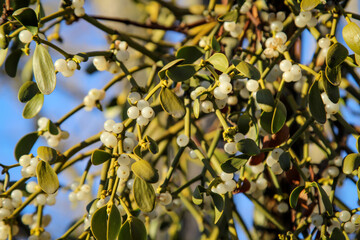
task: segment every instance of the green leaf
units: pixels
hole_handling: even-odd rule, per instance
[[[198,119],[200,114],[200,101],[197,97],[193,103],[193,112],[196,119]]]
[[[37,153],[38,157],[43,160],[47,162],[48,162],[56,161],[58,155],[56,150],[52,148],[44,146],[40,146],[39,148],[38,146]]]
[[[327,212],[330,216],[333,215],[333,209],[332,204],[329,199],[328,196],[321,186],[316,182],[312,182],[311,185],[312,186],[316,187],[318,190],[319,194],[321,198],[325,208]]]
[[[321,0],[302,0],[300,4],[301,10],[305,11],[309,11],[313,9],[319,4],[321,3]]]
[[[153,168],[150,164],[150,163],[145,160],[139,160],[132,164],[131,169],[135,175],[141,178],[147,182],[150,183],[155,183],[159,180],[159,176],[157,170]]]
[[[155,197],[155,192],[151,184],[148,183],[142,179],[138,177],[135,177],[133,188],[134,198],[136,203],[141,210],[145,212],[150,212],[154,209],[155,205],[156,195]]]
[[[221,168],[224,172],[229,173],[233,173],[239,170],[241,167],[245,165],[250,157],[247,155],[243,154],[238,156],[230,158],[224,162],[225,163],[221,164]]]
[[[4,49],[0,49],[0,67],[2,66],[5,61],[7,55],[8,49],[8,48]]]
[[[318,82],[319,81],[315,80],[310,88],[309,93],[309,107],[311,115],[313,116],[316,121],[322,124],[324,124],[326,121],[326,113],[324,104],[321,97],[320,91],[318,86]]]
[[[118,238],[120,240],[146,240],[147,238],[146,228],[141,220],[133,216],[129,216],[125,223],[122,225]]]
[[[341,82],[341,73],[340,66],[333,68],[326,67],[325,70],[325,75],[326,77],[332,85],[337,86],[339,86]]]
[[[166,75],[171,79],[176,82],[182,82],[187,80],[194,76],[198,70],[198,68],[196,65],[190,64],[186,64],[182,65],[178,65],[171,68],[166,71]]]
[[[229,65],[229,63],[227,58],[224,54],[220,53],[216,53],[209,58],[206,61],[212,64],[212,65],[215,69],[220,71],[225,73]]]
[[[250,128],[251,118],[248,114],[244,114],[240,116],[239,117],[237,123],[237,125],[239,132],[245,135],[246,134],[247,134]]]
[[[170,68],[175,66],[185,61],[183,60],[185,59],[177,59],[175,60],[170,62],[163,67],[158,73],[158,75],[160,79],[164,79],[166,76],[166,70],[170,69]]]
[[[236,69],[245,77],[249,78],[250,79],[259,80],[261,76],[260,73],[257,68],[256,68],[252,65],[244,61],[243,61],[236,65]]]
[[[32,132],[22,137],[18,142],[15,147],[15,149],[14,154],[17,161],[18,161],[21,156],[27,154],[29,154],[33,146],[39,137],[38,132]]]
[[[27,119],[33,118],[35,116],[39,113],[43,105],[44,101],[44,95],[40,93],[38,93],[29,101],[26,104],[23,110],[22,116]]]
[[[142,156],[141,145],[136,145],[133,150],[134,154],[135,154],[141,158]]]
[[[344,240],[349,239],[345,237],[343,231],[336,227],[336,228],[333,229],[332,234],[331,232],[330,240]]]
[[[165,87],[163,87],[160,92],[160,102],[163,109],[169,114],[176,118],[182,118],[185,114],[185,109],[183,101],[175,94],[169,89]]]
[[[338,86],[334,86],[333,84],[329,82],[327,78],[326,79],[325,74],[322,70],[320,73],[321,74],[321,78],[325,91],[329,98],[333,103],[337,103],[339,101],[340,97],[339,87]]]
[[[36,171],[38,183],[40,187],[44,192],[48,194],[52,194],[56,192],[57,191],[59,187],[59,183],[57,175],[49,163],[41,160],[37,165]]]
[[[159,149],[157,144],[155,140],[148,136],[145,137],[146,140],[149,144],[149,151],[153,154],[154,154],[158,153]]]
[[[252,156],[258,155],[260,153],[260,149],[259,148],[256,144],[252,139],[246,138],[248,139],[243,139],[237,143],[237,149],[241,152],[247,155]]]
[[[276,133],[281,130],[284,125],[286,121],[287,115],[287,111],[285,105],[280,101],[278,101],[273,113],[271,123],[271,133]]]
[[[356,183],[358,198],[359,200],[360,198],[360,180],[358,179]]]
[[[272,95],[270,90],[268,89],[262,89],[256,92],[256,100],[262,110],[266,112],[272,112],[275,106],[275,103]]]
[[[289,153],[288,152],[284,152],[280,155],[279,159],[279,163],[282,169],[285,171],[289,170],[290,168],[291,157]]]
[[[219,221],[223,214],[224,210],[225,201],[224,196],[218,194],[213,192],[210,193],[210,194],[213,201],[215,214],[215,218],[214,222],[215,224]]]
[[[35,83],[31,81],[27,81],[29,82],[25,82],[20,88],[18,94],[18,98],[20,102],[26,102],[32,99],[35,95],[39,93],[39,90],[36,84],[37,83]]]
[[[121,214],[120,213],[117,207],[113,204],[112,206],[111,204],[110,212],[108,217],[107,226],[107,240],[117,240],[120,231],[122,220]]]
[[[94,237],[98,240],[103,240],[107,239],[107,205],[105,205],[97,210],[93,215],[91,219],[90,227]]]
[[[221,22],[230,21],[228,22],[233,22],[237,20],[239,16],[238,10],[234,9],[235,10],[230,11],[218,18],[218,21]]]
[[[179,59],[184,59],[183,64],[190,64],[194,62],[204,55],[204,50],[201,48],[197,46],[184,46],[180,48],[179,48],[177,52],[176,53],[176,58]]]
[[[96,150],[92,153],[91,157],[91,161],[93,165],[99,165],[111,159],[113,155],[105,151],[101,150]]]
[[[15,49],[15,50],[11,52],[9,56],[7,58],[5,62],[5,70],[8,75],[13,78],[16,76],[17,69],[18,65],[18,63],[22,54],[23,53],[21,49]]]
[[[297,204],[300,193],[306,188],[303,186],[299,186],[295,188],[291,193],[289,199],[289,203],[291,208],[295,208]]]
[[[326,62],[327,66],[331,68],[334,68],[340,65],[347,57],[349,53],[346,47],[342,45],[343,44],[336,42],[338,43],[334,43],[329,49],[327,53]]]
[[[7,38],[6,33],[4,29],[4,25],[1,25],[0,28],[0,49],[6,49],[8,46],[9,41],[8,40],[8,36]]]
[[[260,118],[260,124],[261,126],[266,132],[271,133],[271,125],[272,119],[274,112],[262,112]]]
[[[28,30],[34,35],[36,35],[38,32],[38,21],[37,16],[34,10],[30,8],[27,7],[16,10],[12,15],[12,16]]]
[[[356,54],[360,55],[360,47],[359,43],[360,35],[360,28],[356,23],[352,22],[350,22],[343,28],[342,33],[344,40],[351,50],[355,52]]]
[[[215,36],[214,35],[211,39],[211,45],[212,49],[216,52],[220,52],[221,51],[221,47]]]
[[[40,44],[37,44],[35,50],[33,57],[33,70],[36,82],[40,91],[44,94],[47,95],[51,93],[55,88],[56,84],[56,78],[54,66],[50,55],[45,47]]]
[[[46,127],[46,130],[50,132],[51,135],[57,135],[59,134],[59,130],[57,126],[50,120],[49,120]]]
[[[360,166],[360,154],[358,153],[350,153],[352,154],[348,154],[344,159],[343,164],[343,173],[346,174],[350,174]]]

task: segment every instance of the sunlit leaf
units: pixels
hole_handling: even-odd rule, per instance
[[[213,67],[217,70],[221,71],[222,72],[226,72],[227,68],[228,68],[229,64],[227,57],[224,54],[220,53],[215,53],[215,54],[211,56],[211,57],[207,59],[207,62],[211,63]]]
[[[23,112],[22,114],[24,118],[29,119],[35,117],[40,111],[43,105],[44,101],[44,95],[40,93],[37,93],[32,99],[27,102],[23,110]]]
[[[156,195],[155,197],[155,192],[151,184],[148,183],[142,179],[138,177],[135,177],[133,188],[134,198],[136,203],[141,210],[145,212],[150,212],[154,209],[155,205]]]
[[[343,173],[348,174],[350,174],[360,166],[360,154],[358,153],[350,153],[352,154],[348,154],[344,159],[343,164]]]
[[[39,93],[39,90],[35,82],[30,81],[26,81],[20,88],[18,94],[18,98],[20,102],[26,102],[32,99],[35,95]]]
[[[233,157],[227,160],[222,164],[221,163],[221,168],[224,172],[229,173],[233,173],[237,171],[243,166],[245,165],[250,157],[250,156],[243,154],[235,157]]]
[[[245,77],[249,78],[250,79],[259,80],[261,76],[260,73],[257,68],[250,64],[244,61],[241,62],[235,66],[238,71]]]
[[[56,78],[54,66],[50,55],[48,51],[45,47],[40,44],[37,44],[35,50],[33,57],[33,70],[36,82],[40,91],[41,92],[46,95],[50,94],[55,88],[56,84]]]
[[[344,40],[351,50],[355,52],[356,54],[360,55],[360,47],[359,43],[360,35],[360,28],[356,23],[352,22],[350,22],[343,28],[342,33]]]
[[[184,59],[183,64],[189,64],[194,62],[198,59],[203,56],[204,52],[205,51],[201,48],[197,46],[184,46],[180,48],[179,49],[176,54],[176,58],[180,59]]]
[[[146,240],[147,238],[147,234],[146,229],[142,221],[139,219],[133,216],[129,216],[125,223],[122,226],[119,234],[118,239],[135,240]]]
[[[91,225],[90,223],[91,230],[94,236],[97,240],[102,240],[107,239],[107,205],[105,205],[97,210],[93,215],[91,219]]]
[[[247,155],[252,156],[258,155],[260,153],[260,149],[259,148],[256,144],[252,139],[246,138],[248,139],[243,139],[237,143],[237,149],[241,152]]]
[[[122,220],[121,214],[120,213],[117,207],[113,204],[114,205],[111,205],[110,211],[107,222],[107,240],[117,240],[120,231]]]
[[[185,114],[185,109],[183,101],[174,93],[169,89],[165,87],[161,89],[160,96],[160,101],[161,105],[165,111],[171,115],[176,118],[182,118]]]
[[[131,169],[135,175],[143,179],[144,180],[149,183],[155,183],[159,180],[159,176],[157,170],[153,168],[150,164],[150,163],[145,160],[141,160],[137,161],[131,165]]]
[[[36,172],[38,183],[40,187],[44,192],[48,194],[52,194],[56,192],[57,191],[59,187],[59,183],[57,175],[49,163],[41,160],[37,165]]]
[[[40,146],[39,148],[38,146],[37,153],[38,157],[43,160],[47,162],[51,162],[56,160],[57,158],[57,153],[55,149],[48,147],[44,146]]]

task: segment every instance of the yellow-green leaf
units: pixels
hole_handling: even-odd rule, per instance
[[[91,157],[91,161],[93,165],[99,165],[111,159],[112,155],[109,153],[105,151],[101,150],[96,150],[92,153]]]
[[[37,44],[35,50],[33,57],[33,70],[36,82],[40,91],[41,92],[46,95],[50,94],[55,88],[56,84],[56,78],[54,66],[50,55],[45,47],[40,44]]]
[[[150,163],[145,160],[139,160],[132,164],[131,169],[135,175],[141,178],[147,182],[150,183],[155,183],[159,180],[159,176],[157,170],[153,168],[150,164]]]
[[[230,11],[218,18],[218,21],[221,22],[229,21],[230,22],[236,21],[239,15],[238,11],[239,10],[235,9],[231,11]]]
[[[257,68],[250,64],[244,61],[243,61],[236,65],[236,68],[241,74],[243,76],[250,79],[259,80],[261,76],[260,73]]]
[[[57,191],[59,187],[59,183],[58,178],[55,172],[48,162],[42,161],[41,159],[38,164],[36,170],[37,177],[38,183],[40,187],[44,192],[48,194],[52,194],[56,192]]]
[[[163,67],[158,73],[158,75],[160,79],[164,79],[166,76],[165,72],[172,67],[177,65],[185,61],[183,60],[185,59],[177,59],[175,60],[170,62]]]
[[[0,67],[2,66],[5,61],[8,50],[8,48],[4,49],[0,49]]]
[[[284,125],[286,121],[287,115],[287,111],[285,105],[280,101],[279,100],[273,112],[271,122],[271,133],[276,133],[281,130]]]
[[[193,111],[195,118],[199,118],[200,112],[200,100],[197,98],[196,98],[193,104]]]
[[[359,43],[360,35],[360,28],[356,23],[352,22],[350,23],[349,23],[343,28],[342,33],[344,39],[349,48],[357,54],[360,55],[360,47]]]
[[[227,57],[224,54],[220,53],[216,53],[213,55],[208,59],[207,58],[207,62],[211,63],[213,67],[217,70],[221,71],[222,72],[226,72],[227,68],[228,68],[229,64]]]
[[[171,115],[176,118],[182,118],[185,114],[185,109],[183,101],[178,97],[169,89],[165,87],[161,89],[160,94],[160,101],[161,105],[165,111]]]
[[[38,157],[43,160],[47,162],[51,162],[56,160],[57,158],[57,151],[55,149],[48,147],[44,146],[40,146],[39,148],[38,146],[37,153]]]
[[[332,68],[326,67],[325,70],[325,75],[328,80],[331,84],[335,86],[339,86],[341,82],[341,70],[339,65],[338,67]]]
[[[205,51],[201,48],[197,46],[184,46],[180,48],[179,48],[176,54],[176,58],[180,59],[184,59],[184,60],[183,64],[187,64],[195,62],[198,59],[203,56],[204,52]]]
[[[113,204],[114,205],[111,205],[110,211],[107,222],[107,240],[117,240],[120,231],[122,220],[122,218],[120,213],[117,207]]]
[[[44,99],[44,95],[40,93],[38,93],[29,101],[26,104],[23,110],[23,112],[22,114],[24,118],[28,119],[32,118],[37,115],[40,111],[43,105]]]
[[[322,100],[320,92],[318,85],[318,82],[319,81],[315,80],[312,85],[309,91],[309,107],[311,115],[313,116],[316,121],[322,124],[324,124],[326,121],[326,113],[323,101]]]
[[[4,29],[4,25],[1,25],[0,28],[0,49],[6,49],[8,46],[8,37],[7,37]]]
[[[348,154],[344,159],[343,166],[343,173],[348,174],[350,174],[360,166],[360,154],[358,153],[350,153],[352,154]]]
[[[15,147],[15,149],[14,154],[17,161],[18,161],[21,156],[29,153],[34,145],[38,138],[39,137],[38,132],[32,132],[22,137],[18,142]]]
[[[133,216],[128,216],[128,218],[122,226],[118,237],[119,240],[146,240],[147,238],[147,234],[146,229],[142,221],[139,219]]]
[[[94,236],[97,240],[103,240],[107,239],[107,205],[105,205],[97,210],[93,215],[91,219],[91,225],[90,223],[91,230]]]
[[[275,104],[274,99],[269,89],[261,89],[256,92],[256,100],[262,110],[266,112],[272,112],[274,108]]]
[[[30,8],[27,7],[16,10],[12,15],[13,17],[26,28],[34,35],[36,35],[38,32],[38,21],[37,16],[34,10]]]
[[[155,192],[151,184],[148,183],[141,178],[137,177],[135,177],[133,188],[134,198],[136,203],[140,209],[141,210],[145,212],[150,212],[154,209],[155,205],[156,195],[155,197]]]
[[[225,199],[223,195],[220,195],[216,193],[212,192],[211,191],[210,195],[213,201],[214,207],[215,217],[214,222],[215,224],[220,220],[223,215],[224,211]]]
[[[302,0],[300,6],[303,11],[309,11],[313,9],[319,4],[321,3],[321,0]]]
[[[169,69],[166,71],[166,75],[171,79],[176,82],[181,82],[185,81],[189,79],[195,75],[199,68],[195,65],[191,64],[183,64],[185,65],[180,65],[174,66]]]

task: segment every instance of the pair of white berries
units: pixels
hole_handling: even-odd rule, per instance
[[[316,17],[313,17],[311,12],[307,11],[303,11],[305,12],[300,12],[300,14],[299,15],[295,17],[294,21],[295,25],[299,28],[302,28],[306,26],[311,27],[315,27],[317,25],[317,21]]]
[[[128,108],[127,113],[128,117],[135,120],[136,119],[138,125],[142,126],[146,126],[149,122],[154,116],[155,114],[154,110],[150,106],[149,102],[143,99],[137,101],[136,106],[132,106]]]
[[[272,37],[268,38],[265,42],[265,50],[263,51],[263,55],[267,58],[274,58],[279,56],[279,52],[282,53],[286,50],[286,46],[285,44],[287,40],[287,35],[283,32],[277,32],[274,37]]]
[[[280,175],[283,171],[279,162],[279,159],[282,153],[284,152],[283,149],[279,148],[275,148],[269,155],[266,160],[266,163],[276,175]]]
[[[91,89],[85,97],[84,96],[83,102],[85,106],[85,110],[87,111],[91,111],[96,105],[96,102],[104,99],[106,95],[105,91],[102,89]]]
[[[238,150],[237,151],[236,143],[237,143],[242,140],[246,138],[245,137],[242,133],[236,133],[234,136],[234,141],[232,142],[228,142],[224,144],[224,151],[229,154],[231,155],[235,154]]]
[[[117,170],[117,175],[121,180],[125,180],[129,177],[130,173],[131,159],[127,154],[122,154],[118,157],[117,161],[119,164],[119,166]]]
[[[122,62],[127,61],[130,57],[129,51],[127,50],[128,48],[128,43],[124,41],[122,41],[116,40],[114,43],[117,50],[115,54],[116,58],[120,61]]]
[[[90,194],[91,196],[91,188],[88,184],[84,184],[79,188],[77,183],[75,183],[71,185],[72,192],[69,193],[68,198],[70,202],[73,202],[85,200]]]
[[[217,186],[212,188],[211,191],[215,193],[222,194],[226,194],[227,192],[231,192],[235,190],[236,186],[236,182],[233,179],[233,173],[229,173],[221,172],[220,177],[223,182],[218,184]]]
[[[70,59],[70,60],[61,59],[57,59],[54,64],[55,70],[59,72],[65,77],[69,77],[73,76],[74,73],[78,66],[78,65],[75,61]]]
[[[117,62],[113,61],[107,61],[107,59],[103,56],[97,56],[93,58],[93,63],[95,67],[98,71],[107,71],[113,74],[115,74],[119,72],[120,71],[120,67]]]
[[[84,6],[84,0],[72,0],[72,8],[74,8],[74,12],[75,16],[80,17],[84,16],[85,14],[85,10],[83,6]]]
[[[28,178],[32,177],[36,175],[36,168],[39,161],[38,158],[34,157],[31,157],[31,155],[24,155],[19,158],[19,163],[21,167],[22,165],[21,174],[24,178]]]
[[[55,205],[56,201],[56,194],[45,194],[41,193],[36,196],[34,203],[35,206],[42,205],[48,205],[50,206]]]
[[[49,146],[52,147],[57,147],[59,144],[61,139],[63,139],[64,140],[69,138],[69,134],[67,131],[63,131],[58,127],[57,126],[58,134],[54,135],[53,135],[48,131],[46,131],[44,130],[46,130],[50,120],[49,119],[45,117],[41,117],[37,122],[38,126],[38,131],[44,131],[43,135],[42,135],[46,140]]]
[[[360,225],[356,225],[356,221],[360,216],[357,214],[351,215],[350,211],[344,210],[339,213],[339,220],[344,223],[343,228],[344,229],[346,233],[353,233],[359,226]]]
[[[240,35],[243,30],[243,28],[240,23],[237,23],[233,21],[227,21],[229,22],[224,22],[224,30],[229,32],[231,36],[232,37],[236,38]]]
[[[335,114],[339,111],[340,107],[339,103],[334,103],[331,101],[325,91],[321,95],[323,102],[325,105],[325,110],[327,114],[327,118],[331,118],[331,115]]]
[[[293,64],[288,60],[284,59],[286,60],[282,60],[279,65],[281,71],[283,71],[283,73],[282,77],[285,81],[286,82],[295,82],[299,81],[302,77],[302,73],[301,69],[298,64]]]
[[[213,92],[215,99],[224,100],[222,99],[227,99],[228,95],[229,94],[230,94],[233,89],[233,87],[231,83],[231,79],[229,75],[225,73],[222,73],[219,77],[219,86],[215,88]]]

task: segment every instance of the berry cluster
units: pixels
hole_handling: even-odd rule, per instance
[[[211,191],[215,193],[222,194],[226,194],[227,192],[231,192],[235,190],[236,186],[236,182],[233,180],[234,174],[230,173],[221,172],[220,177],[223,182],[219,183],[216,187],[212,187]]]
[[[19,158],[19,163],[21,167],[22,165],[21,174],[22,176],[26,178],[28,178],[32,177],[36,175],[36,168],[39,161],[39,159],[35,157],[32,157],[32,154],[28,155],[24,155]]]
[[[127,180],[130,174],[130,168],[132,161],[132,159],[126,154],[122,154],[118,157],[117,161],[119,165],[119,166],[117,170],[117,176],[122,180]]]
[[[297,64],[293,64],[288,60],[282,60],[279,65],[280,69],[280,70],[284,72],[282,76],[283,79],[287,82],[295,82],[299,81],[302,77],[302,74],[301,69]]]
[[[13,213],[14,209],[19,207],[21,204],[23,195],[21,190],[16,189],[12,191],[10,197],[8,198],[0,198],[0,240],[7,239],[8,239],[8,235],[10,231],[11,231],[13,235],[15,235],[19,232],[19,228],[16,224],[8,225],[8,223],[4,221],[3,220],[8,217]]]
[[[266,160],[266,163],[276,175],[280,175],[283,171],[280,165],[279,160],[280,157],[283,152],[284,152],[283,149],[279,148],[275,148],[269,155]]]
[[[70,202],[74,203],[78,201],[82,201],[90,197],[91,197],[91,187],[87,184],[83,184],[80,186],[79,187],[78,183],[72,183],[70,187],[72,191],[72,192],[69,193],[68,198]]]
[[[58,127],[57,126],[58,133],[55,135],[51,134],[49,130],[48,132],[49,119],[45,117],[41,117],[37,122],[38,126],[38,131],[43,131],[43,135],[42,136],[46,139],[47,143],[50,147],[57,147],[59,144],[61,139],[63,139],[64,140],[69,138],[69,134],[67,131],[63,131]]]
[[[265,49],[263,52],[263,56],[267,58],[275,58],[279,56],[279,53],[283,53],[286,49],[286,45],[285,44],[287,40],[287,35],[283,32],[277,32],[274,37],[269,37],[271,38],[266,39],[265,44]]]
[[[78,65],[74,60],[70,59],[68,59],[68,61],[64,59],[57,59],[54,64],[55,70],[59,72],[65,77],[71,77],[74,73],[78,66]]]
[[[299,28],[302,28],[306,26],[311,27],[315,27],[317,24],[317,20],[316,18],[312,16],[311,12],[307,11],[303,11],[305,12],[300,12],[300,14],[299,15],[295,17],[294,21],[295,25]]]
[[[85,110],[87,111],[91,111],[96,105],[97,101],[103,100],[104,99],[106,94],[104,90],[100,89],[91,89],[85,97],[84,96],[83,102],[85,106]]]
[[[84,6],[84,0],[72,0],[72,8],[74,8],[74,12],[75,16],[80,17],[84,16],[85,14],[85,10],[83,6]]]
[[[136,119],[137,124],[141,126],[146,126],[149,122],[155,115],[155,114],[154,110],[150,106],[149,102],[143,99],[136,100],[140,94],[138,95],[137,96],[138,92],[134,92],[129,95],[129,99],[131,103],[135,104],[136,102],[136,106],[132,106],[128,108],[127,113],[128,117],[135,120]]]
[[[22,223],[29,226],[30,229],[35,229],[37,226],[36,221],[37,223],[37,214],[24,214],[21,219]],[[49,232],[45,231],[42,231],[39,236],[33,235],[29,236],[28,240],[49,240],[51,239],[51,235]],[[42,228],[44,228],[48,226],[52,220],[51,215],[47,214],[46,214],[42,216],[41,225]]]
[[[225,152],[231,155],[235,154],[238,150],[237,151],[236,143],[237,143],[242,140],[246,138],[245,137],[242,133],[236,133],[233,138],[235,140],[232,142],[228,142],[224,144],[224,148]]]

